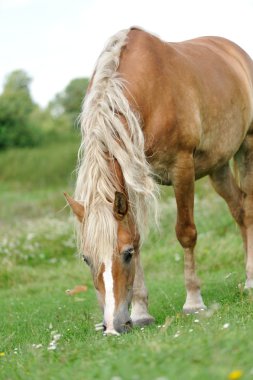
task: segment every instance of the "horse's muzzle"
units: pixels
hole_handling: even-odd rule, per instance
[[[116,321],[114,321],[114,328],[112,329],[107,329],[106,325],[104,324],[103,323],[104,334],[107,335],[120,335],[120,334],[129,332],[132,329],[133,325],[131,320],[129,320],[123,324]]]

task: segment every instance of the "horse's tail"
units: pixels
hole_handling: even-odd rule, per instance
[[[83,107],[80,119],[81,123],[82,141],[79,151],[79,162],[75,196],[84,203],[85,208],[89,208],[92,203],[105,202],[109,199],[114,199],[115,189],[115,179],[113,179],[108,166],[108,158],[115,158],[118,162],[122,171],[131,209],[135,217],[136,223],[140,233],[143,231],[151,205],[156,205],[157,188],[151,176],[151,171],[146,159],[144,149],[144,139],[139,116],[131,107],[125,94],[127,82],[121,78],[117,70],[119,66],[121,51],[127,43],[129,30],[123,30],[112,37],[98,59],[87,96],[84,100]]]

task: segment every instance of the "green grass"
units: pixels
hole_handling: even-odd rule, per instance
[[[198,228],[198,245],[196,251],[198,270],[202,283],[202,293],[205,301],[211,313],[186,316],[181,312],[185,297],[183,274],[183,254],[174,234],[176,208],[171,189],[162,188],[161,201],[161,223],[159,231],[152,230],[142,249],[142,256],[149,293],[150,311],[157,323],[142,330],[137,328],[128,334],[117,337],[106,337],[94,331],[94,324],[100,322],[102,317],[96,301],[89,270],[77,259],[73,230],[73,218],[65,207],[62,191],[72,191],[74,169],[78,145],[76,140],[37,149],[8,151],[0,153],[0,349],[5,355],[0,357],[0,379],[50,379],[66,379],[136,380],[227,379],[230,372],[237,369],[243,372],[242,379],[253,379],[253,296],[242,292],[238,286],[244,282],[244,255],[239,232],[231,218],[223,201],[214,193],[206,179],[197,182],[195,214]],[[87,284],[88,291],[72,297],[66,295],[65,290],[78,284]],[[47,349],[55,332],[61,334],[55,352]]]

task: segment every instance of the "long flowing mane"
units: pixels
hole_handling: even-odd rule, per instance
[[[129,30],[123,30],[112,37],[98,59],[92,80],[91,87],[84,101],[81,116],[81,124],[82,140],[79,152],[78,172],[75,193],[75,198],[84,204],[85,216],[83,223],[77,227],[77,233],[80,251],[91,257],[93,263],[99,265],[112,255],[117,242],[117,224],[112,213],[112,204],[117,187],[115,179],[110,170],[108,163],[110,159],[117,159],[123,173],[125,188],[128,195],[130,207],[140,234],[142,236],[145,228],[148,224],[148,215],[156,206],[157,188],[151,176],[150,168],[145,158],[144,145],[144,139],[139,116],[131,109],[128,101],[124,94],[127,85],[118,74],[117,69],[119,65],[121,50],[127,43],[127,37]],[[127,128],[123,125],[122,118],[126,121]]]

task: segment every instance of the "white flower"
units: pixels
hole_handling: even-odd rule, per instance
[[[49,343],[48,350],[56,350],[57,346],[57,343],[61,337],[61,334],[57,334],[55,331],[50,334],[53,335],[53,338],[51,342]]]
[[[180,261],[181,258],[179,253],[175,253],[174,256],[174,258],[176,262]]]
[[[32,344],[32,347],[36,349],[38,349],[42,347],[42,344]]]

